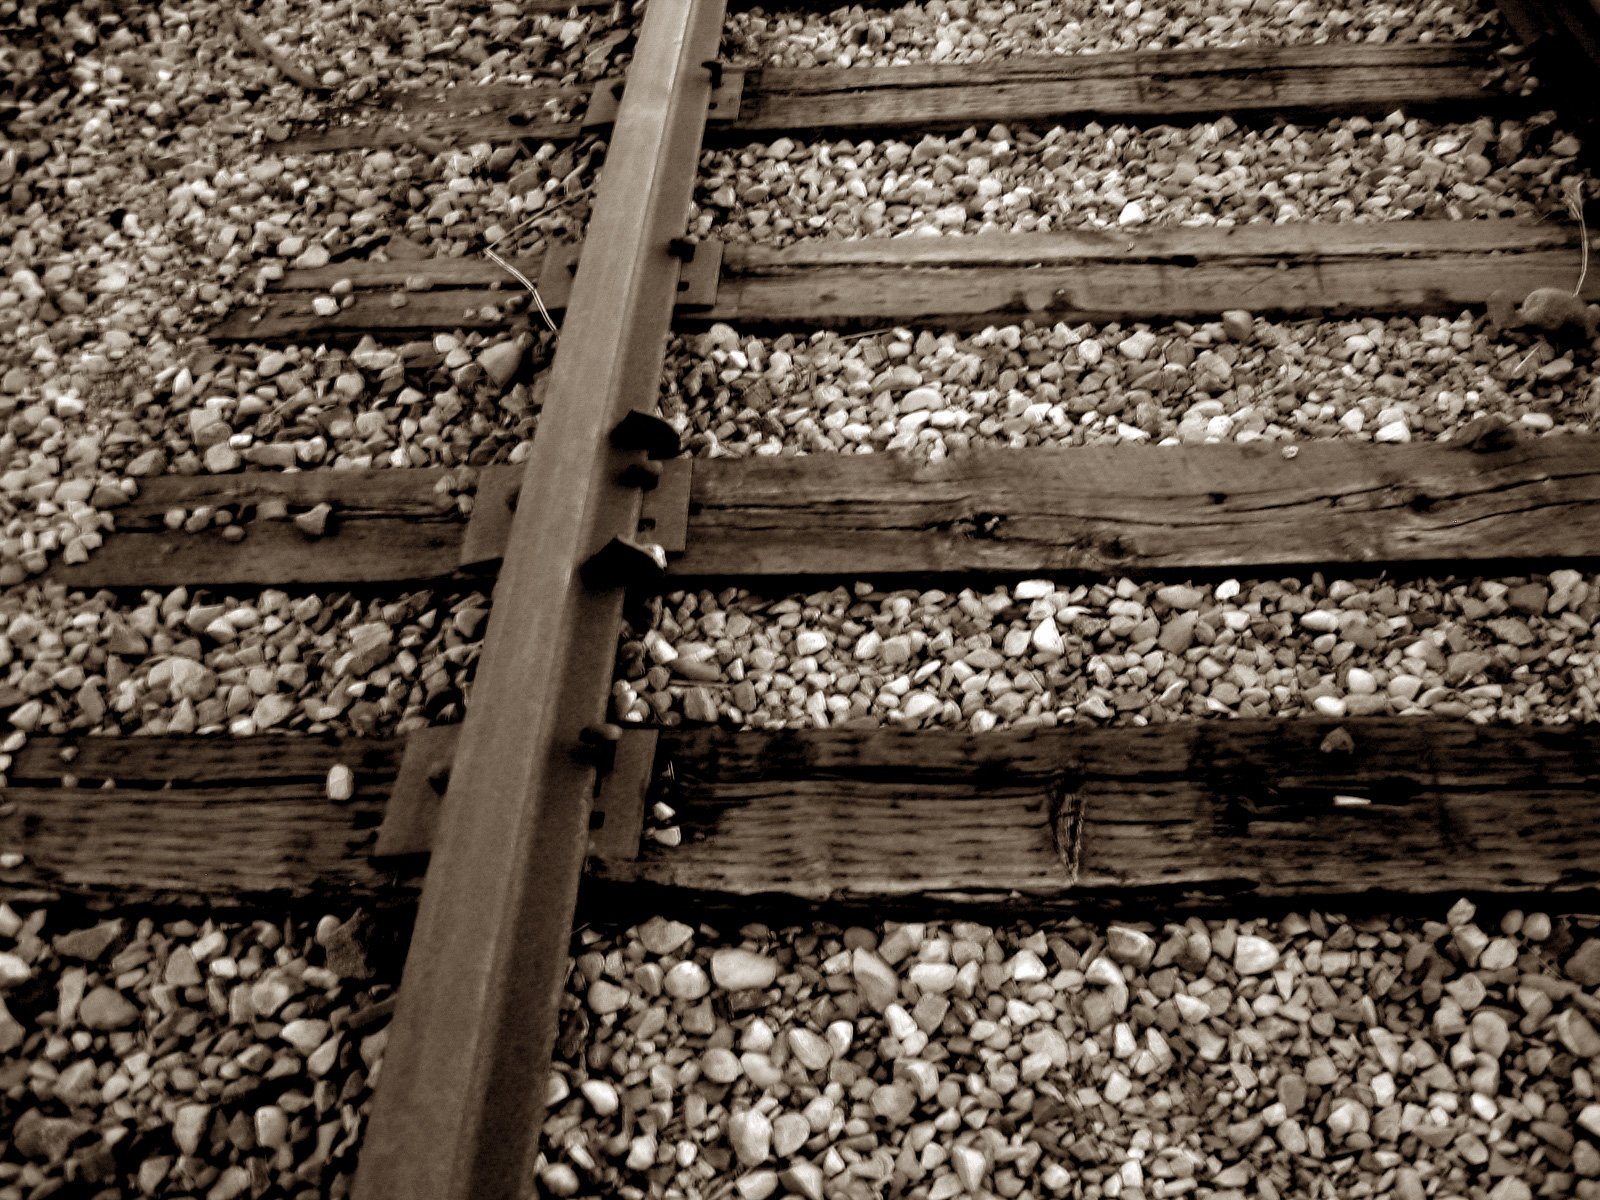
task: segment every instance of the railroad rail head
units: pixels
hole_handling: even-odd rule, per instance
[[[597,570],[637,531],[641,491],[625,471],[648,453],[615,444],[610,434],[656,387],[682,266],[672,252],[688,210],[711,91],[710,71],[723,24],[724,0],[651,0],[616,117],[604,172],[550,376],[539,433],[520,489],[474,694],[447,789],[448,814],[435,840],[389,1047],[389,1062],[377,1092],[355,1184],[358,1200],[476,1200],[523,1195],[530,1185],[560,996],[597,775],[608,741],[592,734],[604,721],[626,577]]]

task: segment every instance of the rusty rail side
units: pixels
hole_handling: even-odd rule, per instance
[[[584,731],[604,719],[627,572],[612,570],[628,556],[595,554],[636,533],[640,509],[638,461],[649,444],[650,418],[625,414],[654,404],[679,274],[669,243],[683,231],[712,87],[705,63],[716,56],[726,0],[653,0],[645,16],[551,375],[538,442],[528,464],[472,700],[449,786],[449,812],[436,841],[356,1181],[357,1200],[522,1200],[529,1190],[597,767],[580,753]],[[616,444],[643,426],[632,452]]]

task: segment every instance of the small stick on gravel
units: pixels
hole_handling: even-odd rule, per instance
[[[493,261],[520,281],[530,292],[538,309],[550,332],[555,333],[559,331],[542,300],[536,287],[526,275],[491,249],[486,248],[484,252]]]
[[[1589,257],[1589,245],[1587,228],[1582,199],[1583,184],[1581,179],[1570,177],[1564,181],[1563,191],[1567,209],[1578,225],[1581,243],[1581,260],[1580,273],[1573,294],[1581,298],[1587,276]]]
[[[522,221],[496,238],[489,246],[495,245],[506,238],[515,235],[538,218],[551,216],[587,198],[586,194],[580,193],[568,197],[556,203],[547,203],[539,208],[527,212]]]
[[[253,50],[269,61],[284,76],[304,89],[322,95],[328,94],[332,90],[322,85],[313,73],[295,63],[271,45],[260,32],[242,15],[236,13],[231,15],[233,23],[242,40]]]

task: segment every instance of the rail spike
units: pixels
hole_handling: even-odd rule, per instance
[[[669,422],[657,414],[644,409],[631,408],[613,429],[610,438],[612,444],[622,449],[643,451],[652,459],[671,458],[681,453],[682,447],[678,432]]]
[[[658,587],[665,577],[668,553],[660,545],[617,535],[587,560],[581,568],[582,579],[590,587],[599,590],[621,587]]]

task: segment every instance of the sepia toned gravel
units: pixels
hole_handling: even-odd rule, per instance
[[[1018,55],[1115,53],[1120,51],[1222,48],[1235,46],[1450,41],[1481,37],[1498,42],[1509,39],[1491,5],[1429,1],[1396,5],[1382,0],[1352,0],[1318,5],[1301,0],[1242,1],[1200,5],[1182,0],[1005,0],[999,3],[974,3],[969,0],[933,0],[914,4],[839,6],[827,11],[755,6],[730,12],[723,44],[724,55],[739,63],[800,68],[898,65],[905,63],[979,63]]]
[[[660,403],[692,454],[709,456],[890,452],[937,460],[972,448],[1311,440],[1446,441],[1478,417],[1502,416],[1523,436],[1591,431],[1600,404],[1595,338],[1552,337],[1537,329],[1500,327],[1484,314],[1274,322],[1239,310],[1210,322],[1004,324],[965,334],[926,328],[898,328],[861,334],[744,333],[723,323],[671,342]]]
[[[1358,577],[1163,583],[1130,580],[1078,585],[1041,579],[983,590],[880,590],[867,583],[775,599],[741,589],[669,594],[658,603],[651,626],[623,639],[611,701],[617,720],[722,725],[734,728],[939,727],[984,732],[1089,722],[1142,725],[1200,718],[1431,714],[1440,717],[1558,724],[1600,720],[1595,623],[1600,616],[1600,577],[1565,568],[1541,575],[1495,579],[1426,578],[1402,581]]]
[[[1564,213],[1571,187],[1596,194],[1592,175],[1578,163],[1581,141],[1555,126],[1553,113],[1506,121],[1437,122],[1395,113],[1377,122],[1358,116],[1307,125],[1279,121],[1242,125],[1230,116],[1186,126],[1105,124],[1032,128],[1001,125],[918,139],[802,143],[788,137],[702,154],[691,232],[781,246],[808,238],[942,236],[1058,230],[1428,218],[1537,217]]]
[[[302,117],[394,87],[591,81],[627,62],[634,11],[528,14],[502,3],[395,12],[357,0],[271,0],[253,19],[330,92],[315,98],[237,42],[224,7],[0,3],[0,62],[17,106],[0,132],[0,307],[19,316],[13,347],[0,351],[0,777],[31,733],[396,733],[461,717],[489,597],[174,590],[124,598],[22,583],[57,555],[91,554],[123,501],[151,474],[318,467],[450,466],[469,493],[472,467],[524,458],[535,428],[545,340],[451,333],[401,346],[206,348],[203,329],[292,269],[360,257],[528,252],[581,229],[601,145],[561,150],[459,146],[293,157],[272,150]],[[1351,918],[1323,912],[1228,920],[713,928],[664,920],[578,933],[537,1186],[543,1195],[729,1197],[1376,1197],[1490,1200],[1600,1196],[1599,947],[1590,922],[1527,912],[1478,914],[1465,902],[1432,917]],[[985,593],[849,588],[776,599],[735,592],[672,595],[622,644],[612,710],[619,719],[774,727],[899,724],[976,730],[1263,715],[1392,713],[1542,723],[1595,720],[1600,577],[1560,571],[1498,579],[1025,582]],[[1234,314],[1223,322],[754,339],[724,326],[680,343],[665,406],[696,454],[894,451],[937,458],[973,446],[1318,438],[1442,441],[1478,414],[1502,413],[1526,435],[1592,429],[1594,346],[1474,317],[1280,323]],[[53,1196],[344,1197],[383,1052],[394,981],[363,952],[364,920],[78,919],[42,906],[0,906],[0,1200]],[[1573,185],[1593,190],[1575,140],[1545,115],[1514,122],[1335,121],[1323,126],[1002,129],[871,144],[767,143],[708,155],[692,231],[764,240],[1273,221],[1560,215]],[[921,6],[800,15],[734,14],[726,45],[741,61],[845,65],[1246,43],[1499,37],[1495,18],[1465,5],[1348,3],[985,5],[939,0]]]
[[[8,1132],[0,1141],[0,1196],[7,1200],[49,1196],[136,1197],[338,1197],[347,1196],[368,1100],[379,1073],[395,986],[368,962],[364,941],[370,924],[361,913],[324,916],[320,921],[111,918],[96,922],[58,915],[49,908],[0,904],[0,1118]]]
[[[1464,901],[1432,917],[1354,919],[1314,910],[1273,919],[993,925],[969,921],[724,930],[657,917],[630,929],[588,929],[577,937],[563,1010],[563,1053],[550,1090],[539,1183],[548,1196],[862,1197],[1179,1197],[1457,1197],[1486,1200],[1600,1196],[1600,1107],[1595,1094],[1600,947],[1589,924],[1514,909],[1489,918]]]

